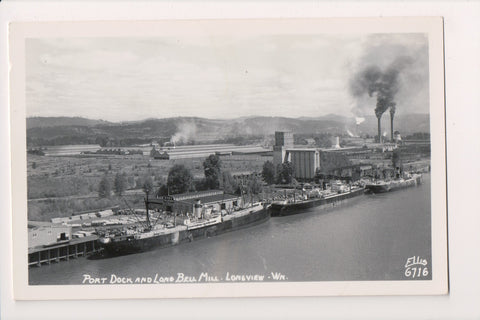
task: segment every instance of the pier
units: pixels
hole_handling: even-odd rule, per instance
[[[53,262],[57,263],[62,260],[66,261],[100,251],[101,249],[97,243],[98,236],[95,235],[82,238],[74,239],[67,242],[59,244],[54,244],[47,246],[29,248],[28,255],[28,266],[40,266],[43,264],[50,264]]]

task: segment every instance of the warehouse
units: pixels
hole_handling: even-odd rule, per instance
[[[206,210],[216,212],[223,210],[231,211],[236,207],[240,207],[243,205],[241,196],[236,195],[226,194],[221,190],[207,190],[209,191],[195,192],[164,196],[156,199],[149,199],[149,208],[163,211],[172,212],[179,214],[192,214],[195,208],[201,207]]]

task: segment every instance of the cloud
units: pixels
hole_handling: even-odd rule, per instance
[[[27,39],[26,82],[27,115],[32,116],[81,116],[115,121],[144,119],[153,117],[192,116],[215,118],[257,115],[280,116],[317,116],[330,113],[349,115],[352,108],[352,100],[348,90],[348,82],[351,72],[360,66],[359,61],[386,61],[389,54],[398,50],[418,50],[416,65],[423,72],[422,64],[429,61],[425,55],[425,41],[415,35],[370,36],[352,35],[274,35],[276,36],[199,38],[193,37],[169,38],[89,38]],[[405,103],[424,111],[425,94],[420,90],[416,92],[402,92]],[[428,88],[424,74],[419,72],[399,81],[412,83],[418,88]]]

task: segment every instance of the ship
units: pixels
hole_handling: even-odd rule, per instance
[[[329,190],[321,190],[315,189],[304,195],[304,191],[302,188],[302,196],[296,197],[294,192],[294,198],[285,199],[280,201],[273,201],[270,206],[271,217],[292,215],[302,213],[307,209],[315,207],[328,208],[337,206],[348,201],[353,198],[363,195],[365,191],[364,187],[360,185],[346,186],[338,182],[337,183],[333,183]]]
[[[418,174],[407,174],[402,178],[395,179],[391,180],[378,180],[373,183],[368,183],[364,186],[366,190],[371,193],[383,193],[393,191],[400,189],[411,187],[421,184],[422,180],[422,175],[417,173]]]
[[[270,216],[268,205],[260,202],[254,203],[250,203],[240,208],[235,208],[213,212],[204,207],[198,200],[192,214],[183,215],[169,214],[170,219],[166,219],[161,223],[157,223],[159,216],[155,222],[150,213],[149,206],[156,201],[152,201],[145,199],[146,211],[146,223],[133,226],[113,231],[109,230],[99,231],[99,237],[98,242],[106,255],[120,255],[141,252],[154,249],[167,247],[215,236],[232,231],[262,223],[268,220]]]

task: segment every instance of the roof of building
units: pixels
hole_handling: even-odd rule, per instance
[[[181,202],[186,203],[190,203],[193,205],[197,200],[201,200],[202,204],[207,204],[225,201],[234,200],[238,199],[241,197],[239,195],[223,194],[218,194],[220,195],[215,195],[200,197],[182,200],[181,201]]]
[[[285,150],[288,152],[316,152],[320,151],[316,148],[289,148]]]
[[[203,204],[207,204],[212,203],[237,199],[241,197],[238,195],[226,194],[222,191],[218,190],[209,190],[211,191],[199,192],[194,192],[182,194],[167,196],[163,197],[160,199],[150,199],[149,202],[152,203],[164,203],[164,200],[172,200],[184,203],[189,203],[194,204],[199,199]]]
[[[207,191],[187,192],[189,193],[175,194],[169,196],[174,200],[182,200],[195,199],[216,195],[222,195],[225,193],[221,190],[207,190]]]

